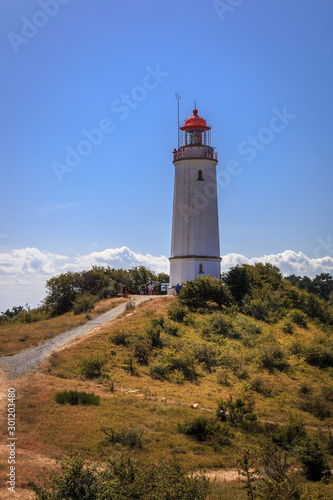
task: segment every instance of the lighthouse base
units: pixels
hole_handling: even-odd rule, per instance
[[[194,279],[198,276],[209,276],[216,278],[220,278],[221,274],[221,257],[205,257],[196,256],[192,257],[170,257],[170,287],[175,287],[178,283],[180,284]]]

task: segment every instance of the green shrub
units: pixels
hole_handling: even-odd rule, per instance
[[[277,430],[273,433],[271,437],[273,442],[287,450],[293,449],[299,443],[306,438],[306,432],[305,425],[303,420],[300,416],[296,416],[290,415],[288,423],[284,425],[280,425]]]
[[[303,411],[310,413],[320,419],[323,420],[330,417],[332,413],[330,401],[329,403],[323,395],[323,394],[318,393],[314,394],[309,394],[305,395],[303,400],[299,403],[299,408]]]
[[[159,379],[162,380],[166,378],[170,372],[170,367],[169,363],[161,361],[154,361],[154,362],[150,364],[150,376],[155,379]]]
[[[151,325],[153,328],[160,327],[163,329],[164,328],[165,318],[163,316],[159,315],[151,320]]]
[[[300,460],[302,464],[302,470],[306,478],[311,481],[319,481],[327,479],[331,476],[331,474],[327,459],[326,453],[322,447],[318,440],[307,437],[303,442],[298,451],[298,455]]]
[[[200,442],[208,442],[216,447],[219,446],[228,445],[231,443],[230,439],[232,435],[229,424],[222,425],[219,423],[203,416],[199,416],[190,421],[186,421],[184,424],[178,423],[178,432],[182,433],[195,439]]]
[[[256,415],[253,411],[254,407],[254,400],[245,400],[241,398],[233,399],[230,394],[230,398],[226,400],[221,400],[218,404],[218,408],[216,414],[218,418],[222,421],[227,421],[233,424],[237,424],[248,421],[252,421],[257,419]]]
[[[121,331],[116,331],[110,338],[110,339],[115,345],[119,345],[128,346],[130,342],[128,335],[125,332]]]
[[[141,337],[136,340],[133,347],[134,347],[134,356],[137,360],[140,365],[147,365],[149,364],[149,360],[152,352],[152,348],[148,341],[144,338]]]
[[[219,366],[222,366],[227,368],[234,374],[239,378],[243,379],[248,377],[248,373],[244,365],[244,361],[241,355],[236,355],[231,353],[227,350],[226,350],[220,354],[217,362]]]
[[[169,318],[172,320],[179,322],[183,322],[188,314],[189,313],[189,309],[183,305],[177,300],[170,305],[167,312]]]
[[[220,368],[216,373],[216,377],[218,385],[219,384],[229,386],[230,384],[230,378],[229,380],[230,375],[229,371],[226,369]]]
[[[91,311],[94,307],[97,300],[97,297],[86,292],[76,297],[76,298],[73,305],[73,313],[77,315],[86,312]]]
[[[275,370],[284,371],[290,366],[286,358],[286,355],[280,346],[273,344],[268,344],[263,347],[259,355],[259,361],[260,365],[271,372]]]
[[[183,373],[186,380],[192,381],[198,379],[197,363],[194,354],[192,350],[177,350],[169,349],[165,356],[166,360],[170,367],[170,370],[173,371],[178,370]]]
[[[290,311],[288,316],[292,322],[303,328],[307,328],[307,324],[308,320],[307,315],[301,311],[296,309],[294,309]]]
[[[152,348],[161,348],[163,347],[163,343],[161,339],[161,335],[162,329],[160,325],[158,325],[150,324],[146,329],[146,331],[150,344]]]
[[[90,393],[74,391],[68,391],[64,390],[66,391],[57,392],[55,396],[55,401],[59,404],[64,404],[68,403],[72,405],[76,405],[80,404],[85,405],[93,405],[100,406],[100,397],[94,393]]]
[[[266,397],[271,397],[273,392],[272,388],[266,379],[261,376],[257,376],[251,380],[250,383],[251,389],[262,395]]]
[[[129,372],[131,376],[139,376],[139,372],[134,359],[131,357],[126,360],[125,359],[124,368]]]
[[[255,298],[251,299],[250,297],[246,297],[245,302],[243,308],[245,314],[251,316],[257,320],[264,321],[268,323],[275,322],[277,318],[274,313],[274,309],[272,305],[268,299]]]
[[[247,318],[244,318],[239,316],[236,320],[235,327],[237,331],[241,334],[246,334],[251,336],[255,335],[259,335],[262,331],[262,327],[258,324],[252,320],[252,321]]]
[[[136,428],[132,428],[128,429],[123,428],[117,431],[112,427],[102,427],[101,430],[105,435],[102,444],[106,445],[111,444],[119,443],[132,449],[142,449],[142,441],[143,431]]]
[[[333,348],[331,344],[322,343],[315,340],[305,348],[303,353],[306,361],[311,365],[320,368],[326,368],[333,367]]]
[[[313,390],[311,386],[306,382],[302,382],[304,383],[301,383],[299,390],[300,395],[305,396],[303,395],[308,395],[312,394]]]
[[[211,338],[213,336],[220,336],[226,338],[239,338],[240,334],[236,330],[233,323],[232,319],[220,312],[214,312],[207,319],[204,324],[202,328],[202,333],[203,337],[207,338]]]
[[[213,367],[218,364],[218,353],[216,347],[206,343],[204,344],[196,344],[193,348],[194,355],[198,362],[203,364],[206,370],[211,373]]]
[[[185,380],[193,381],[198,378],[197,363],[193,351],[189,350],[175,349],[165,349],[162,358],[155,361],[150,365],[150,374],[153,378],[162,379],[172,379],[173,375],[172,374],[182,373]]]
[[[82,376],[88,379],[92,379],[99,378],[102,374],[102,369],[105,364],[106,364],[106,359],[103,359],[97,356],[92,356],[88,358],[87,358],[82,361],[81,369],[80,372]]]
[[[175,324],[170,323],[166,323],[163,328],[165,333],[172,336],[179,336],[179,326]]]
[[[118,295],[119,289],[119,285],[116,283],[114,283],[109,286],[101,290],[101,292],[99,292],[99,298],[101,299],[105,299],[115,297]]]
[[[201,276],[203,277],[197,277],[193,280],[183,284],[182,289],[179,295],[178,300],[184,305],[189,307],[190,309],[195,310],[211,302],[215,303],[220,309],[224,306],[229,306],[232,300],[231,295],[226,285],[220,279]]]
[[[127,499],[150,500],[206,500],[211,489],[209,480],[200,475],[192,476],[185,471],[174,461],[159,464],[153,463],[138,467],[131,459],[125,460],[122,455],[120,459],[109,461],[107,467],[101,470],[89,465],[85,466],[83,461],[79,456],[61,462],[61,472],[49,472],[49,476],[44,482],[43,487],[29,479],[29,485],[36,495],[37,500],[83,499],[88,500],[104,499],[123,500]]]
[[[295,330],[294,326],[291,320],[286,320],[283,325],[282,327],[282,331],[287,334],[293,334]]]

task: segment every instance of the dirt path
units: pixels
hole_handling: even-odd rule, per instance
[[[84,335],[89,334],[97,327],[117,317],[125,311],[127,303],[124,303],[102,314],[80,326],[63,333],[40,345],[11,356],[4,356],[0,357],[0,367],[6,374],[9,380],[25,375],[43,362],[51,353],[73,340]],[[136,306],[145,301],[161,297],[159,296],[139,296],[132,301]]]

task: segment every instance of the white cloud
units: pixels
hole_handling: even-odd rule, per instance
[[[87,269],[91,268],[93,265],[100,266],[108,266],[118,268],[123,268],[128,269],[134,266],[138,266],[142,265],[156,272],[169,272],[169,261],[167,257],[163,256],[153,256],[150,254],[146,254],[136,253],[132,251],[127,247],[123,246],[124,247],[113,249],[106,249],[103,251],[97,252],[93,252],[87,255],[75,257],[71,263],[62,265],[60,269],[68,269],[73,271]]]
[[[27,248],[10,251],[12,253],[4,253],[0,254],[0,274],[28,274],[32,273],[47,274],[55,273],[58,266],[57,262],[68,258],[65,256],[59,255],[47,252],[43,252],[35,248]]]
[[[333,257],[329,256],[322,258],[310,258],[303,253],[290,250],[287,250],[278,254],[265,255],[261,257],[248,258],[242,255],[233,253],[224,256],[222,262],[222,270],[225,272],[233,266],[240,265],[244,263],[251,264],[255,264],[256,262],[269,263],[278,267],[284,275],[296,274],[297,275],[305,275],[312,278],[319,274],[324,273],[333,274]]]
[[[107,249],[103,251],[72,257],[42,251],[36,248],[26,248],[0,254],[0,312],[15,305],[23,305],[28,302],[31,307],[35,307],[45,296],[45,283],[50,277],[67,271],[78,271],[90,268],[94,265],[128,269],[134,266],[142,265],[156,272],[169,272],[169,262],[167,257],[162,255],[158,256],[133,252],[128,248],[124,246],[120,248]],[[246,263],[253,264],[257,262],[268,262],[278,267],[284,275],[294,274],[299,275],[306,275],[312,278],[318,274],[323,273],[333,274],[333,257],[329,256],[321,258],[311,258],[300,252],[287,250],[282,253],[267,255],[255,258],[248,258],[243,255],[233,253],[223,256],[222,267],[223,272],[238,264]]]

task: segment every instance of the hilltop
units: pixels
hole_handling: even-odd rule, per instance
[[[333,495],[333,488],[328,476],[332,467],[333,441],[330,430],[333,418],[333,385],[332,312],[330,303],[292,285],[271,266],[241,266],[223,282],[204,277],[188,283],[178,298],[162,296],[139,306],[113,322],[101,326],[91,335],[51,355],[40,371],[16,382],[20,395],[17,406],[21,454],[20,477],[34,479],[44,475],[42,465],[57,467],[55,461],[76,451],[90,463],[97,463],[105,470],[109,457],[119,462],[121,454],[143,471],[148,464],[171,464],[173,459],[187,472],[207,471],[209,477],[224,477],[233,479],[227,483],[216,483],[209,493],[197,493],[190,498],[231,499],[248,497],[233,473],[239,467],[248,477],[248,487],[253,488],[253,498],[272,498],[330,499]],[[92,393],[99,399],[99,404],[68,404],[69,391]],[[246,468],[248,462],[259,469],[254,477]]]

